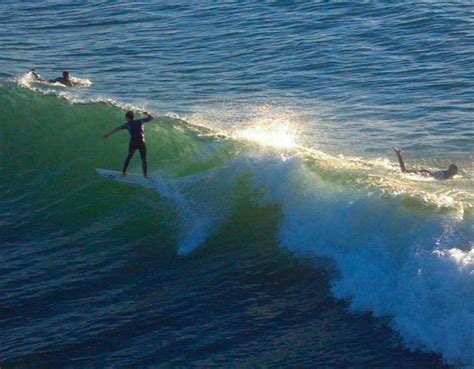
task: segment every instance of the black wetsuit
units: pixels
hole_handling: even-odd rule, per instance
[[[147,170],[146,153],[145,137],[144,133],[143,124],[151,121],[152,120],[151,116],[146,118],[130,121],[122,125],[121,128],[129,131],[131,137],[129,145],[129,153],[125,162],[123,171],[125,172],[132,157],[135,151],[139,150],[143,165],[144,174],[146,175]]]
[[[50,83],[60,83],[66,86],[72,87],[73,85],[71,80],[70,79],[66,79],[63,77],[59,77],[54,79],[48,80],[46,80],[40,77],[40,75],[33,70],[28,73],[31,73],[35,78],[35,79],[41,82]]]
[[[51,80],[49,80],[49,83],[60,83],[67,86],[72,87],[72,83],[70,79],[66,79],[62,77],[59,77]]]
[[[130,148],[134,147],[136,151],[136,149],[140,149],[140,147],[145,147],[145,137],[144,133],[143,124],[151,121],[152,120],[151,116],[146,118],[130,121],[126,123],[121,126],[122,129],[127,129],[129,132],[131,137],[130,144]]]

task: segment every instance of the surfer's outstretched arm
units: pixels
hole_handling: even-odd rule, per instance
[[[105,138],[107,138],[113,134],[117,132],[122,130],[123,128],[123,126],[119,126],[103,136]]]
[[[401,150],[396,147],[394,147],[394,150],[397,156],[400,166],[402,172],[405,173],[425,173],[431,176],[433,176],[433,173],[430,171],[425,169],[415,170],[407,170],[405,166],[404,161],[401,154]]]
[[[405,166],[404,161],[401,154],[401,150],[396,147],[393,148],[397,156],[401,170],[403,173],[407,173],[407,170]]]

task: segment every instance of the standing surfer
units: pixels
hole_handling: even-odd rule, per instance
[[[129,150],[128,155],[125,160],[122,172],[125,177],[127,174],[127,169],[130,162],[136,150],[139,150],[142,162],[143,174],[146,179],[147,177],[147,171],[146,150],[144,130],[143,125],[154,120],[153,116],[147,112],[142,113],[147,116],[144,118],[135,120],[134,112],[128,111],[125,115],[127,122],[104,135],[104,138],[107,138],[111,135],[126,128],[129,132],[131,137],[129,145]]]

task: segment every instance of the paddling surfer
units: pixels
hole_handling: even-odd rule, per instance
[[[442,170],[434,172],[425,169],[413,170],[407,170],[404,163],[401,150],[394,146],[394,150],[397,156],[400,166],[402,173],[414,173],[418,174],[427,175],[439,180],[443,180],[451,178],[458,173],[458,167],[454,164],[450,165],[447,170]]]
[[[31,75],[33,75],[37,81],[49,83],[60,83],[66,86],[71,87],[73,86],[73,83],[70,77],[70,75],[68,71],[63,71],[62,76],[54,79],[48,80],[41,78],[39,74],[34,70],[34,69],[30,71]]]
[[[124,129],[128,130],[131,137],[129,145],[129,151],[124,163],[122,172],[123,176],[127,176],[127,168],[136,150],[139,150],[141,158],[144,178],[147,178],[147,167],[145,138],[143,125],[154,120],[153,116],[147,112],[143,112],[146,118],[138,119],[136,120],[133,111],[128,111],[125,115],[127,122],[104,135],[104,138],[107,138],[113,134]]]

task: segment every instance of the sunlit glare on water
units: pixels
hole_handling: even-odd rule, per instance
[[[277,126],[275,122],[270,124],[266,123],[260,124],[238,131],[235,135],[237,139],[242,139],[257,143],[261,145],[284,149],[289,149],[297,146],[297,141],[292,127],[287,124],[283,123]]]

